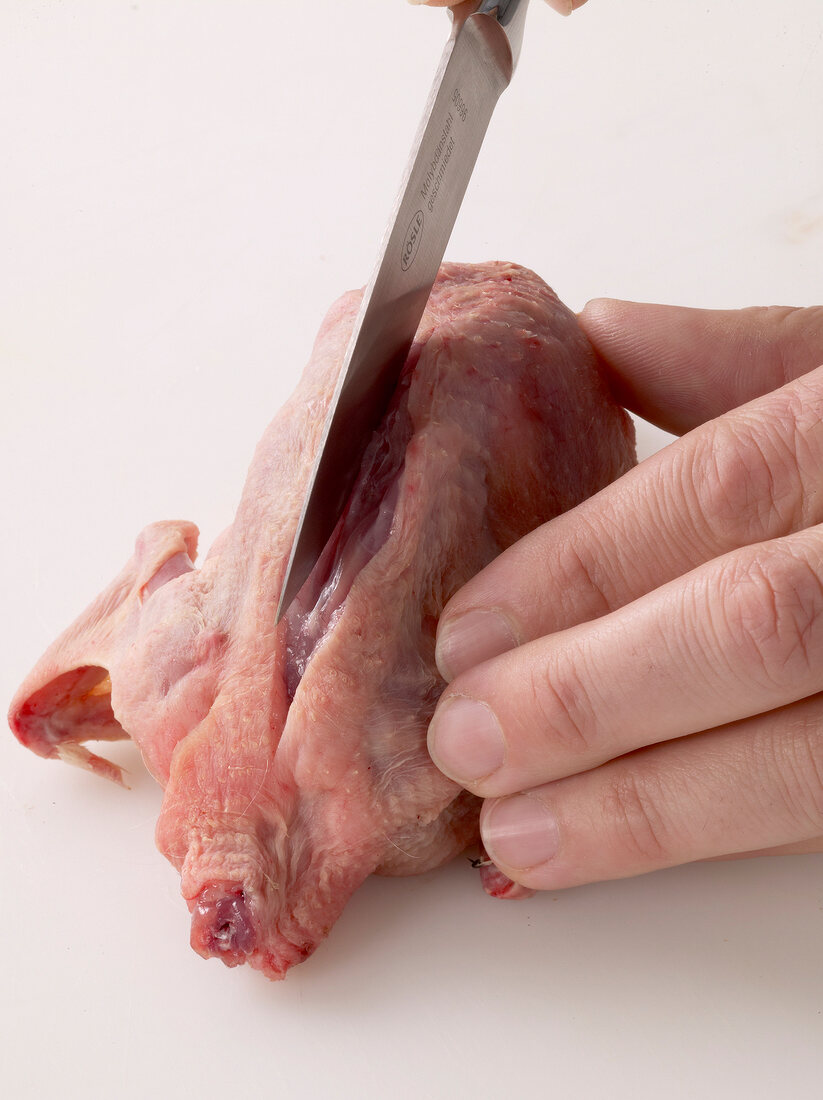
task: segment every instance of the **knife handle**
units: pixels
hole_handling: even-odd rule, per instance
[[[477,15],[492,15],[504,30],[509,40],[512,53],[513,70],[517,63],[522,45],[523,32],[528,4],[528,0],[482,0],[475,13]]]
[[[496,16],[501,25],[505,27],[516,17],[518,9],[521,7],[525,8],[528,4],[528,0],[482,0],[477,13],[490,14],[496,11]]]

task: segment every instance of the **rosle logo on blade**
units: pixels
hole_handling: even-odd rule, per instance
[[[411,220],[404,241],[401,254],[401,266],[403,271],[408,271],[415,260],[421,239],[424,220],[423,210],[418,210]]]

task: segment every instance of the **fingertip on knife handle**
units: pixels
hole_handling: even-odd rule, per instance
[[[586,0],[545,0],[550,7],[562,15],[567,16],[571,14],[576,9],[583,6]],[[417,5],[456,7],[463,0],[406,0],[409,4]]]

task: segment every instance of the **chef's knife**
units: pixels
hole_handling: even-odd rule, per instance
[[[372,433],[378,426],[395,389],[432,288],[496,103],[510,82],[519,56],[528,0],[468,0],[451,10],[452,32],[441,59],[372,278],[366,290],[334,392],[283,583],[277,615],[278,621],[305,583],[342,515]]]

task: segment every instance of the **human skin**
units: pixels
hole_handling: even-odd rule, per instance
[[[522,540],[465,586],[445,608],[438,628],[438,664],[450,683],[429,728],[429,750],[440,769],[486,800],[481,816],[482,839],[495,863],[514,881],[534,889],[553,889],[707,858],[823,851],[823,684],[823,506],[816,488],[823,477],[823,308],[710,312],[597,300],[586,307],[580,321],[609,371],[616,396],[638,414],[682,438],[588,503]],[[565,16],[582,5],[581,0],[547,0]]]
[[[823,851],[823,491],[823,308],[709,311],[601,300],[588,303],[579,320],[609,373],[615,394],[632,411],[681,437],[587,502],[516,543],[458,592],[443,611],[437,635],[437,663],[449,683],[429,727],[429,751],[443,772],[486,800],[480,818],[489,857],[513,880],[532,889],[556,889],[709,858]]]
[[[562,15],[569,15],[584,4],[587,0],[546,0],[549,6]],[[428,6],[451,7],[457,6],[463,0],[408,0],[413,4],[424,4]]]

